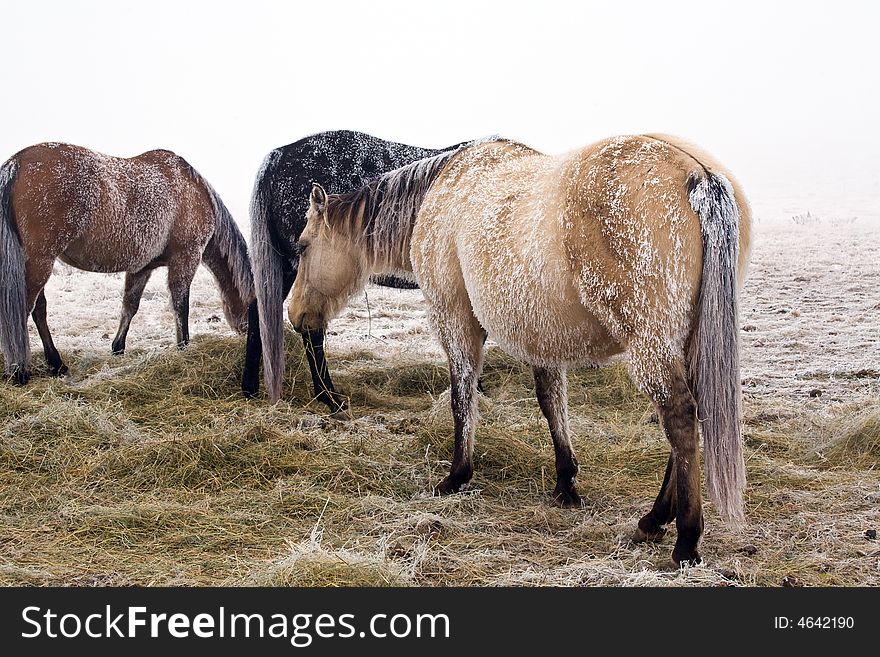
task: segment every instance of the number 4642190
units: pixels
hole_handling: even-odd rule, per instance
[[[803,629],[852,629],[854,626],[854,617],[831,617],[827,616],[819,617],[801,617],[797,619],[779,616],[774,618],[774,629],[790,629],[794,628]]]

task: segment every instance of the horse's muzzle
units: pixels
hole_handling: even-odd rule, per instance
[[[291,322],[295,331],[302,334],[317,330],[321,330],[325,328],[325,326],[322,318],[315,314],[309,313],[302,313],[290,317]]]

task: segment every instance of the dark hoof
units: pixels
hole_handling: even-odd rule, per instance
[[[28,384],[31,378],[30,372],[26,370],[18,370],[12,374],[11,377],[12,382],[16,385],[24,385]]]
[[[449,475],[438,484],[434,490],[434,496],[443,496],[453,494],[459,492],[462,484],[458,479],[454,479]]]
[[[60,377],[65,376],[69,373],[69,369],[63,362],[60,366],[51,368],[50,371],[51,376],[56,377]]]
[[[243,396],[246,398],[251,399],[257,396],[260,387],[259,378],[248,375],[242,378],[241,388]]]
[[[116,356],[120,356],[124,355],[125,351],[125,347],[117,348],[119,347],[112,347],[111,349],[112,355]]]
[[[330,415],[335,417],[339,414],[346,415],[348,410],[348,405],[346,399],[338,393],[332,393],[328,394],[322,394],[318,396],[318,401],[326,405],[330,411]]]
[[[649,542],[658,542],[662,540],[666,533],[666,529],[654,522],[649,514],[640,520],[637,527],[634,532],[631,540],[636,543]]]
[[[338,410],[329,413],[329,418],[336,420],[350,420],[354,418],[346,405],[342,405]]]
[[[575,487],[571,486],[564,489],[556,488],[553,493],[553,499],[556,504],[563,508],[580,508],[582,504],[581,499]]]
[[[696,549],[680,549],[677,545],[671,556],[672,563],[678,568],[697,566],[703,563],[702,558]]]

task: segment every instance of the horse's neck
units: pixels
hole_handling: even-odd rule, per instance
[[[413,269],[410,257],[410,247],[413,229],[413,224],[406,215],[381,207],[374,222],[368,230],[370,234],[366,239],[373,274],[388,275],[411,274]]]

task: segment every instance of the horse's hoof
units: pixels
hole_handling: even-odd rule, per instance
[[[125,353],[125,349],[123,346],[122,348],[112,347],[111,350],[112,355],[117,356],[123,356]]]
[[[678,568],[698,566],[703,563],[702,557],[696,549],[681,549],[677,547],[673,551],[671,558],[672,563]]]
[[[638,527],[634,531],[631,539],[633,543],[655,542],[660,542],[666,534],[665,528],[660,528],[660,531],[649,533]]]
[[[242,387],[242,392],[243,396],[247,399],[254,399],[257,395],[258,390],[247,387]]]
[[[666,528],[656,524],[649,516],[645,516],[639,522],[637,527],[634,531],[631,539],[634,543],[653,542],[658,542],[662,540],[666,533]]]
[[[31,378],[30,372],[26,370],[17,370],[11,375],[11,379],[14,384],[22,386],[28,384]]]
[[[63,362],[60,366],[51,368],[49,373],[54,377],[61,377],[65,376],[69,373],[69,369]]]
[[[459,492],[460,488],[462,484],[455,480],[453,480],[451,476],[447,476],[438,484],[434,490],[434,496],[445,496]]]
[[[318,398],[319,401],[327,406],[330,412],[331,417],[335,417],[338,415],[347,416],[348,406],[346,399],[337,393],[334,393],[329,395],[320,395]]]
[[[579,508],[583,505],[581,499],[576,489],[573,486],[566,489],[560,490],[557,488],[553,493],[553,499],[556,504],[563,508]]]
[[[347,404],[343,403],[337,406],[335,411],[333,407],[329,407],[329,412],[328,417],[335,420],[344,421],[352,420],[353,416]]]

